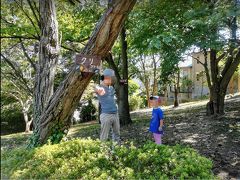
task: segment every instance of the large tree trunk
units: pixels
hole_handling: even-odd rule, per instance
[[[221,74],[221,76],[219,76],[218,67],[218,61],[216,57],[216,51],[212,50],[211,49],[211,54],[210,58],[211,62],[211,68],[212,82],[212,86],[210,89],[210,100],[209,105],[211,105],[212,110],[211,108],[210,112],[216,115],[217,114],[224,114],[224,100],[229,82],[230,80],[237,68],[240,63],[240,48],[238,48],[238,50],[235,56],[230,52],[231,55],[228,58],[223,70]],[[209,112],[209,110],[206,111]]]
[[[122,76],[124,80],[127,80],[127,82],[125,83],[121,83],[119,87],[119,98],[118,105],[119,105],[118,109],[120,121],[121,125],[124,125],[132,123],[132,122],[129,111],[130,107],[129,109],[128,93],[128,65],[127,50],[126,31],[124,27],[123,27],[120,34],[121,40],[121,45],[122,69]]]
[[[71,70],[65,79],[61,84],[52,97],[49,102],[41,116],[40,121],[41,123],[39,128],[40,130],[37,139],[37,145],[46,143],[47,139],[51,136],[56,133],[62,133],[68,131],[71,123],[71,117],[85,89],[89,83],[94,74],[90,73],[85,73],[81,74],[77,68],[74,65]],[[134,0],[117,0],[112,3],[112,7],[110,7],[102,17],[96,27],[92,34],[90,39],[81,53],[91,55],[97,55],[103,57],[105,57],[111,48],[119,33],[122,27],[124,21],[128,13],[132,8],[136,1]]]
[[[56,13],[55,4],[54,0],[43,0],[39,2],[40,10],[40,26],[41,30],[40,45],[39,60],[37,65],[37,69],[35,81],[34,104],[34,126],[35,127],[34,133],[38,133],[39,129],[40,120],[40,116],[43,114],[44,110],[53,94],[53,90],[55,73],[59,52],[58,29],[58,25],[56,17]]]
[[[211,49],[210,54],[211,71],[212,81],[212,86],[211,91],[212,89],[212,94],[213,110],[211,110],[215,113],[213,114],[218,114],[219,112],[219,101],[220,85],[218,79],[219,71],[217,59],[216,54],[218,53],[215,50]]]

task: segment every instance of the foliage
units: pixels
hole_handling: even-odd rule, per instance
[[[22,148],[2,153],[2,158],[1,165],[3,174],[12,179],[43,179],[47,178],[54,179],[108,179],[165,179],[167,178],[174,179],[178,178],[183,179],[213,179],[214,177],[211,171],[212,166],[212,162],[206,158],[199,155],[195,150],[178,145],[174,146],[160,146],[150,142],[142,147],[137,148],[131,144],[130,147],[120,146],[115,146],[114,152],[111,149],[111,143],[103,143],[89,139],[77,139],[54,145],[45,145],[39,148],[28,150]]]
[[[131,97],[130,95],[129,102],[130,111],[133,111],[139,109],[143,103],[143,99],[138,95],[132,95]]]
[[[89,99],[86,105],[82,105],[80,113],[80,122],[85,122],[93,120],[97,119],[96,118],[96,114],[95,116],[96,111],[97,111],[95,106],[93,104],[91,99]]]
[[[129,96],[131,96],[135,94],[135,93],[139,93],[140,86],[139,86],[137,82],[136,84],[136,82],[132,80],[128,80],[128,90]]]
[[[181,78],[182,83],[181,84],[182,91],[188,92],[191,88],[193,84],[192,80],[190,79],[186,76],[185,76]]]
[[[18,132],[23,132],[25,129],[25,125],[23,115],[21,111],[21,109],[18,104],[14,103],[9,104],[11,105],[6,105],[1,107],[1,134],[6,134]]]

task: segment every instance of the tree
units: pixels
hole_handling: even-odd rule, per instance
[[[117,96],[118,108],[119,117],[121,125],[124,125],[132,123],[132,121],[130,115],[129,103],[128,96],[128,61],[127,50],[126,31],[124,25],[120,33],[121,54],[121,64],[119,68],[117,66],[113,59],[113,58],[112,54],[109,54],[109,55],[106,59],[111,68],[113,68],[114,71],[116,75],[117,82],[115,83],[116,85]]]
[[[215,114],[222,114],[224,111],[224,98],[226,91],[227,84],[231,78],[232,74],[236,69],[239,63],[239,41],[236,34],[239,15],[239,3],[237,0],[225,1],[192,1],[188,2],[184,1],[178,1],[173,4],[171,1],[157,1],[157,0],[150,3],[145,3],[143,7],[139,5],[136,14],[130,16],[139,23],[134,23],[132,30],[133,43],[133,48],[138,49],[141,53],[145,50],[153,47],[160,52],[164,61],[174,64],[177,64],[181,59],[181,54],[189,48],[194,45],[198,47],[202,50],[207,49],[205,50],[211,49],[211,73],[206,73],[208,85],[210,82],[210,101],[212,112]],[[221,30],[231,29],[231,38],[224,38],[221,34]],[[222,69],[218,66],[221,59],[225,61],[225,67]],[[175,52],[178,56],[177,58],[173,58]],[[163,73],[165,68],[161,68],[161,72]],[[154,26],[150,26],[150,24],[154,24]],[[163,11],[159,11],[160,8]]]
[[[39,4],[40,8],[40,27],[41,31],[40,38],[40,45],[39,60],[37,65],[37,69],[35,81],[34,102],[34,120],[35,132],[33,133],[38,133],[39,129],[39,125],[41,124],[40,119],[41,116],[52,95],[53,95],[54,81],[57,63],[58,62],[59,50],[58,24],[56,17],[56,13],[55,4],[54,0],[44,0]]]
[[[37,134],[35,134],[32,140],[31,145],[35,146],[40,145],[46,143],[48,138],[54,134],[59,133],[65,133],[68,131],[70,124],[71,116],[81,97],[86,87],[94,74],[90,73],[80,73],[74,65],[69,73],[49,101],[44,110],[40,118],[39,130]],[[112,46],[122,26],[127,14],[132,8],[136,2],[134,0],[130,1],[123,1],[117,0],[112,2],[113,3],[105,13],[100,20],[92,34],[88,42],[81,52],[82,54],[95,55],[105,57]]]
[[[207,114],[224,114],[224,101],[227,88],[230,80],[237,68],[240,62],[240,54],[239,41],[237,38],[237,18],[240,14],[239,7],[239,3],[234,0],[231,1],[218,3],[217,1],[206,2],[205,7],[206,10],[203,14],[202,10],[196,9],[195,12],[202,12],[202,18],[199,22],[194,24],[194,29],[201,28],[198,26],[202,26],[203,22],[207,20],[208,22],[207,26],[203,29],[204,33],[200,34],[194,30],[190,32],[197,35],[195,37],[198,42],[198,44],[203,51],[205,56],[205,62],[201,63],[204,67],[206,75],[208,85],[210,93],[210,97],[207,106]],[[230,32],[230,38],[224,38],[219,34],[219,30],[223,29],[226,31],[228,28]],[[208,67],[207,60],[208,52],[210,55],[210,67]],[[220,66],[220,62],[223,62],[224,66]],[[196,17],[192,15],[191,19],[195,19]],[[210,33],[207,33],[206,30],[209,30]],[[190,24],[192,24],[192,20]]]
[[[186,92],[187,92],[188,96],[188,98],[190,98],[190,94],[193,83],[191,79],[190,79],[186,76],[184,76],[184,78],[183,76],[181,80],[182,84],[181,83],[182,87],[181,85],[183,91]],[[203,80],[202,81],[203,83]]]
[[[21,52],[21,47],[20,49],[19,45],[11,49],[9,49],[5,52],[1,52],[2,64],[1,66],[2,72],[1,71],[2,77],[2,89],[1,94],[3,94],[6,96],[10,96],[14,98],[20,104],[21,110],[22,111],[25,123],[25,132],[29,132],[32,121],[32,108],[33,86],[33,82],[32,73],[33,69],[31,68],[31,64],[26,61],[24,56]],[[8,59],[6,56],[10,57],[12,59]],[[14,56],[17,54],[19,56]],[[19,57],[17,58],[14,57]]]

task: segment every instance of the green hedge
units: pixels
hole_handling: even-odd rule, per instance
[[[159,146],[151,142],[148,143],[142,147],[137,148],[132,145],[128,147],[122,146],[116,146],[112,153],[110,143],[102,143],[99,141],[89,139],[73,140],[54,145],[46,145],[42,147],[31,150],[21,149],[17,149],[12,151],[4,152],[2,156],[1,166],[4,176],[14,179],[41,179],[45,178],[50,179],[109,179],[166,179],[170,178],[191,179],[213,179],[214,177],[211,171],[212,166],[212,162],[208,159],[199,155],[195,150],[177,145],[178,146],[169,146],[165,145]]]

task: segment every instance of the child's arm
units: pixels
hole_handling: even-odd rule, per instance
[[[161,119],[160,122],[160,127],[163,127],[163,119]]]
[[[158,130],[161,131],[163,131],[162,127],[163,129],[163,119],[160,120],[160,125]]]

